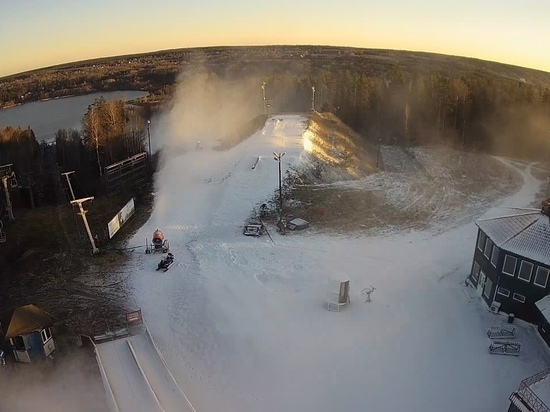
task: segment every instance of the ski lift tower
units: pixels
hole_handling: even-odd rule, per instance
[[[12,164],[8,164],[0,166],[0,178],[4,189],[6,204],[6,211],[8,214],[8,218],[10,222],[15,220],[11,203],[9,190],[17,187],[18,183],[15,174],[12,169]]]

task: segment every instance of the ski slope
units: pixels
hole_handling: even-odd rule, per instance
[[[270,118],[263,129],[228,151],[200,150],[167,159],[156,176],[155,207],[150,219],[130,242],[139,246],[157,227],[164,231],[176,260],[167,273],[154,272],[160,256],[135,253],[127,269],[133,273],[130,290],[177,382],[184,390],[197,411],[361,411],[497,411],[506,410],[510,394],[524,378],[547,367],[549,355],[531,326],[518,323],[523,355],[510,360],[488,355],[487,328],[507,322],[505,317],[489,313],[473,289],[463,286],[470,269],[477,231],[472,219],[482,216],[489,207],[465,200],[463,208],[471,208],[472,223],[439,232],[413,230],[376,236],[334,236],[308,231],[281,236],[271,227],[272,243],[268,237],[254,238],[242,236],[242,226],[252,210],[272,196],[278,186],[278,165],[272,154],[284,152],[283,172],[305,161],[307,120],[298,114]],[[344,275],[350,279],[351,305],[338,314],[325,310],[328,279]],[[524,189],[501,202],[509,206],[525,206],[532,201],[539,187],[526,170],[519,170],[525,177]],[[376,288],[368,304],[360,291],[372,285]]]
[[[174,411],[195,412],[182,390],[174,380],[168,369],[162,357],[155,347],[149,332],[96,345],[96,353],[109,405],[112,411],[128,412],[133,411],[155,412]]]

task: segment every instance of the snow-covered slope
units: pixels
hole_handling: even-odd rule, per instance
[[[123,412],[128,411],[159,412],[170,411],[195,412],[185,395],[173,378],[155,347],[150,335],[146,333],[97,345],[96,352],[102,375],[111,410]]]
[[[242,226],[252,209],[272,195],[278,184],[278,165],[271,152],[284,152],[283,171],[304,159],[303,136],[307,126],[305,117],[287,115],[268,120],[264,129],[227,152],[202,150],[171,159],[158,174],[155,209],[148,223],[133,237],[132,244],[142,244],[157,227],[164,230],[177,262],[166,274],[154,271],[160,256],[137,253],[132,261],[132,293],[173,375],[198,411],[399,411],[505,411],[508,397],[522,379],[543,368],[547,358],[533,328],[520,326],[518,339],[522,341],[522,356],[512,359],[489,355],[486,328],[505,322],[504,318],[489,313],[472,290],[463,285],[470,268],[476,233],[473,223],[437,235],[424,231],[404,233],[385,238],[335,237],[304,232],[283,236],[271,231],[274,244],[267,237],[249,238],[242,235]],[[347,275],[351,288],[351,305],[338,314],[325,310],[328,278]],[[376,287],[370,303],[366,303],[361,290],[372,285]],[[528,205],[537,188],[529,187],[521,193]]]

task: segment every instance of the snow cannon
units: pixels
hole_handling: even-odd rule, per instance
[[[147,245],[146,249],[146,253],[153,253],[158,252],[165,253],[169,251],[169,244],[167,238],[166,240],[162,231],[158,229],[156,229],[153,234],[151,243]]]

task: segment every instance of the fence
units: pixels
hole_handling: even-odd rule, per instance
[[[147,181],[147,152],[142,152],[119,162],[109,165],[104,168],[104,176],[106,195],[110,197],[129,189],[135,189]]]

